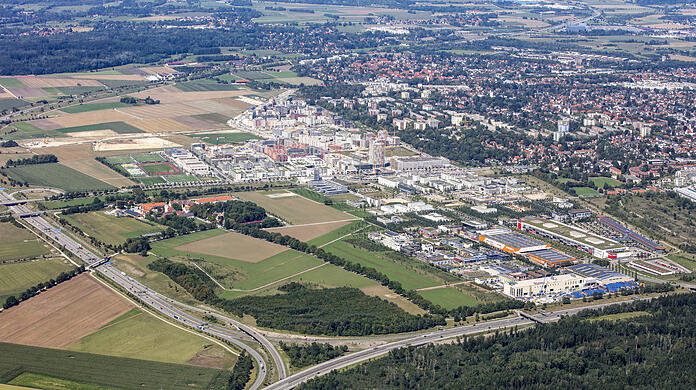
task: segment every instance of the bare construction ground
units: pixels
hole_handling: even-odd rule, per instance
[[[131,303],[118,295],[88,275],[83,274],[59,285],[10,309],[0,313],[0,341],[12,343],[52,348],[65,348],[82,338],[98,330],[103,325],[125,313],[134,307]]]
[[[179,251],[203,254],[252,263],[256,263],[275,255],[288,250],[286,247],[237,233],[231,232],[176,247]]]

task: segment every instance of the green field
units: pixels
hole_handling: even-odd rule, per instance
[[[233,74],[241,79],[254,80],[258,80],[271,79],[274,77],[264,72],[258,71],[235,71]]]
[[[164,174],[177,172],[175,168],[170,165],[166,163],[150,163],[146,165],[142,165],[139,167],[149,174]]]
[[[25,106],[29,105],[30,103],[20,99],[15,99],[9,98],[11,99],[0,99],[0,111],[9,110],[16,108],[18,109]]]
[[[123,107],[129,107],[133,105],[119,102],[112,102],[110,103],[101,103],[83,104],[65,107],[59,110],[68,113],[77,113],[93,111],[101,110],[105,110]]]
[[[67,264],[61,259],[46,259],[44,260],[6,264],[0,265],[0,296],[14,295],[22,292],[28,288],[36,285],[41,282],[46,282],[57,277],[61,272],[68,271],[74,268],[71,264]]]
[[[108,388],[121,389],[189,389],[193,388],[208,389],[223,389],[228,375],[219,370],[208,368],[107,356],[77,352],[0,343],[0,383],[51,389],[104,389]],[[36,374],[37,376],[22,375],[25,373]]]
[[[184,92],[211,91],[232,91],[241,89],[240,86],[234,85],[214,83],[194,82],[188,82],[184,83],[178,83],[174,86],[178,89]]]
[[[144,185],[149,185],[165,183],[166,182],[164,178],[160,177],[140,177],[142,178],[137,178],[135,179]]]
[[[25,85],[18,79],[14,77],[0,77],[0,86],[2,86],[6,88],[26,88],[26,85]]]
[[[176,284],[168,277],[161,273],[149,270],[147,265],[158,258],[154,256],[143,257],[136,254],[130,254],[128,255],[122,254],[113,257],[111,261],[118,269],[126,272],[132,277],[152,289],[162,294],[173,298],[185,303],[191,304],[198,302],[190,294]]]
[[[28,258],[34,258],[49,253],[48,249],[28,230],[19,228],[9,222],[2,222],[0,225],[0,261],[12,260]]]
[[[137,162],[142,163],[163,162],[167,160],[160,155],[155,153],[149,153],[147,154],[142,154],[134,155],[131,157],[137,161]],[[130,162],[132,161],[128,161],[126,162]]]
[[[467,294],[466,292],[461,291],[455,287],[448,287],[446,288],[442,288],[419,292],[419,295],[430,301],[439,305],[448,310],[454,309],[461,306],[474,306],[483,302],[475,298],[475,296]]]
[[[3,139],[11,140],[15,140],[38,137],[49,136],[55,136],[63,134],[54,130],[43,130],[27,122],[16,122],[11,124],[8,128],[4,130],[7,133],[3,135]],[[11,132],[7,131],[11,129],[15,129],[17,131]]]
[[[62,217],[88,235],[93,237],[102,242],[113,245],[119,245],[125,242],[129,238],[137,238],[143,234],[154,233],[164,230],[164,227],[149,224],[130,217],[117,217],[109,215],[99,211],[66,215]]]
[[[45,164],[27,165],[3,169],[3,172],[13,179],[22,182],[27,182],[31,185],[38,186],[44,186],[62,189],[69,192],[74,191],[84,191],[97,190],[114,189],[115,187],[70,168],[59,163],[47,163]]]
[[[109,163],[114,164],[134,163],[133,159],[129,156],[114,156],[112,157],[108,157],[107,160]]]
[[[67,207],[87,205],[93,203],[95,197],[80,197],[82,198],[77,198],[66,200],[61,200],[49,201],[41,202],[42,205],[48,209],[58,209]]]
[[[239,143],[254,139],[259,139],[261,138],[252,134],[243,132],[237,133],[214,133],[196,134],[192,134],[188,135],[189,137],[196,138],[206,143],[211,144]]]
[[[253,289],[319,265],[324,262],[312,256],[292,250],[288,250],[255,263],[192,252],[177,251],[176,247],[226,233],[220,230],[210,230],[152,243],[152,251],[159,256],[175,259],[182,259],[193,258],[203,260],[198,264],[202,267],[228,288],[247,290]]]
[[[198,177],[197,177],[193,175],[167,175],[167,181],[175,183],[180,182],[192,182],[199,181]]]
[[[104,354],[114,356],[170,363],[186,364],[199,353],[222,355],[219,363],[228,368],[233,362],[233,356],[208,340],[176,328],[138,309],[133,309],[125,315],[105,325],[98,331],[85,337],[67,348],[73,351]]]
[[[622,186],[620,185],[624,184],[619,181],[612,178],[600,177],[591,177],[590,180],[594,183],[596,187],[601,188],[605,185],[612,188]]]
[[[97,86],[76,86],[72,87],[56,87],[62,95],[79,95],[93,92],[106,89],[105,87]]]
[[[343,257],[353,262],[356,262],[364,266],[372,267],[385,274],[392,280],[400,282],[405,289],[409,290],[435,286],[444,284],[444,281],[440,280],[436,276],[428,274],[420,270],[411,269],[405,265],[385,257],[378,253],[368,251],[354,247],[347,243],[342,241],[338,241],[324,247],[324,249],[339,256]]]
[[[577,196],[584,196],[589,197],[600,196],[600,193],[595,190],[595,189],[588,187],[573,187],[573,189]]]
[[[138,133],[144,133],[141,129],[135,127],[124,122],[108,122],[104,123],[70,127],[58,129],[59,132],[64,133],[83,132],[88,131],[111,130],[119,134]]]
[[[192,115],[193,118],[202,120],[207,121],[211,123],[217,124],[222,126],[226,126],[226,122],[230,119],[228,116],[223,115],[219,113],[208,113],[206,114],[202,114]]]

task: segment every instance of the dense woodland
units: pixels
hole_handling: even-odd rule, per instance
[[[401,349],[391,352],[388,356],[339,373],[334,372],[301,385],[299,389],[345,389],[368,388],[393,389],[471,389],[494,388],[527,389],[690,389],[696,387],[696,355],[692,352],[696,342],[696,294],[683,294],[586,311],[553,324],[538,325],[527,330],[459,340],[454,344]],[[625,320],[603,320],[603,315],[629,313]]]
[[[317,364],[343,355],[348,351],[348,347],[344,345],[335,347],[330,344],[322,343],[322,344],[314,342],[308,345],[292,344],[288,344],[280,342],[279,347],[286,353],[290,359],[290,364],[295,367],[300,368]]]

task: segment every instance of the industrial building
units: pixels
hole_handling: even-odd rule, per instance
[[[550,248],[550,245],[546,243],[524,235],[505,229],[490,229],[488,230],[478,231],[478,240],[484,243],[496,248],[512,254],[518,254]]]
[[[524,253],[524,256],[531,261],[541,265],[546,268],[554,268],[569,265],[579,260],[575,257],[553,248],[547,248],[545,249],[537,250]]]
[[[578,248],[598,258],[617,258],[626,257],[630,255],[626,246],[620,243],[579,228],[558,222],[534,217],[536,218],[525,218],[518,221],[518,229],[537,234],[557,240],[564,244]]]
[[[601,217],[597,217],[598,222],[620,233],[625,235],[627,238],[640,245],[654,251],[658,253],[666,253],[665,248],[651,240],[633,231],[613,220],[607,217],[599,216]]]
[[[505,295],[515,298],[529,298],[537,296],[557,295],[566,294],[571,292],[595,287],[598,284],[596,279],[582,276],[570,273],[560,275],[517,281],[508,281],[504,283],[503,291]]]
[[[633,278],[623,274],[595,264],[578,264],[567,267],[567,269],[577,274],[582,276],[595,278],[601,286],[608,286],[619,283],[628,283],[633,281]]]

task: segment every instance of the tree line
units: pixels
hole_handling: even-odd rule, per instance
[[[9,159],[6,163],[6,167],[10,167],[19,166],[40,164],[47,163],[57,163],[58,159],[55,155],[51,154],[47,154],[43,155],[34,155],[29,158],[24,158],[15,160]]]
[[[62,272],[55,278],[45,282],[41,282],[34,286],[28,288],[18,296],[11,295],[7,297],[5,302],[3,305],[3,310],[20,304],[20,302],[24,301],[36,295],[65,281],[69,280],[85,271],[84,264],[67,272]]]

